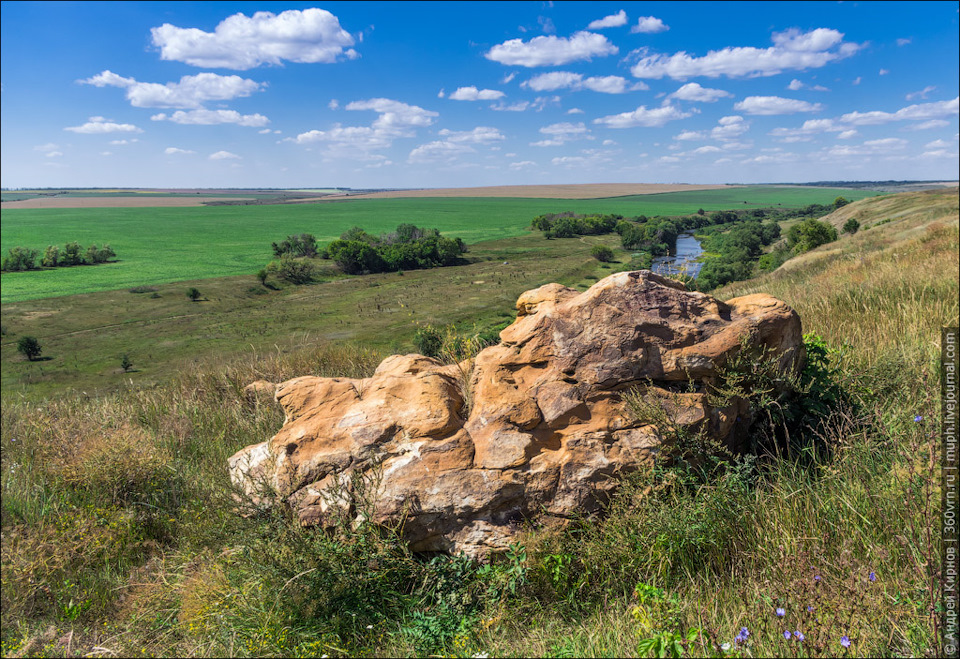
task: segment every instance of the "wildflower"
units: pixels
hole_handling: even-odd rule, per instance
[[[785,631],[784,630],[783,635],[786,640],[789,640],[791,637],[791,632],[789,631]]]
[[[734,640],[738,643],[745,643],[750,635],[748,630],[746,627],[742,627],[740,631]]]
[[[843,647],[845,648],[849,648],[851,643],[849,638],[847,635],[843,635],[840,642]]]
[[[869,579],[871,582],[875,582],[876,580],[876,573],[872,571],[869,574]]]
[[[373,629],[373,625],[371,624],[370,624],[366,626],[366,629]]]
[[[724,652],[729,652],[732,646],[729,642],[725,642],[720,645],[720,649]]]
[[[489,655],[487,652],[479,652],[481,653],[474,654],[471,659],[488,659]]]
[[[807,608],[807,612],[810,613],[811,613],[814,611],[814,607],[811,605],[810,604]]]
[[[776,615],[779,617],[784,617],[785,615],[785,609],[783,608],[779,608],[779,606],[776,610]]]
[[[815,574],[814,579],[816,582],[820,582],[822,579],[820,575],[816,575]]]
[[[794,637],[795,637],[797,641],[802,642],[805,640],[805,635],[800,631],[798,630],[794,632]]]
[[[919,423],[923,421],[923,416],[919,415],[916,415],[914,418],[914,422]]]

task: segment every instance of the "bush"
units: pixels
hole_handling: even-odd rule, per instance
[[[23,271],[36,269],[36,263],[38,256],[38,251],[22,247],[14,247],[9,251],[7,256],[2,260],[2,270],[7,272],[18,271]]]
[[[843,233],[846,233],[852,235],[856,233],[859,229],[861,225],[860,225],[859,221],[853,218],[851,218],[843,225],[842,229]]]
[[[418,329],[414,336],[413,341],[415,346],[420,354],[429,357],[435,357],[439,356],[443,343],[443,335],[440,330],[431,326],[427,326]]]
[[[318,252],[316,239],[312,234],[304,233],[296,235],[291,235],[279,243],[274,242],[271,246],[275,257],[280,258],[284,256],[301,257],[313,258]]]
[[[55,245],[49,245],[45,251],[41,263],[42,266],[51,268],[59,266],[60,252],[59,247]]]
[[[315,270],[313,263],[306,259],[302,258],[294,258],[290,256],[283,256],[276,265],[276,270],[277,276],[284,280],[296,285],[306,284],[314,280]]]
[[[836,229],[829,224],[815,219],[810,218],[791,227],[788,233],[788,246],[792,248],[796,254],[802,254],[821,245],[837,240],[838,236]]]
[[[65,244],[64,249],[59,262],[60,265],[68,267],[72,266],[83,265],[85,261],[82,252],[82,248],[78,242],[74,241]]]
[[[23,336],[18,340],[17,347],[18,352],[19,352],[27,357],[29,361],[33,361],[40,356],[42,352],[42,348],[38,340],[32,336]]]
[[[202,295],[198,288],[192,287],[187,290],[186,295],[190,300],[195,302],[199,300]]]
[[[597,260],[601,262],[606,263],[613,261],[614,257],[614,253],[613,250],[606,246],[600,245],[594,245],[591,250],[591,255]]]

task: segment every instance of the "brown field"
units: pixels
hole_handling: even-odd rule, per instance
[[[52,209],[75,208],[131,208],[154,207],[193,207],[202,206],[204,202],[219,201],[236,201],[238,197],[154,197],[146,195],[142,197],[47,197],[5,202],[1,205],[3,209]]]
[[[321,198],[305,200],[294,200],[285,203],[310,203],[353,199],[440,197],[507,197],[563,199],[589,199],[689,191],[720,189],[739,186],[716,185],[672,184],[573,184],[496,186],[464,188],[448,188],[388,191],[360,194],[330,195]]]

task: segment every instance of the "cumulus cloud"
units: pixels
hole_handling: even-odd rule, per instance
[[[465,144],[445,140],[432,142],[420,146],[412,150],[408,158],[409,162],[418,164],[444,162],[451,162],[463,155],[470,153],[475,153],[475,149]]]
[[[571,141],[590,138],[590,130],[581,122],[576,123],[562,122],[543,127],[539,129],[540,133],[546,135],[548,139],[538,141],[530,144],[533,146],[538,146],[542,147],[553,146],[559,146]]]
[[[132,124],[125,123],[121,124],[106,120],[102,117],[90,117],[89,121],[79,126],[69,127],[65,127],[64,130],[82,134],[101,134],[118,132],[137,133],[144,132],[140,128]]]
[[[496,100],[505,96],[504,92],[496,90],[488,89],[479,90],[476,86],[461,87],[448,96],[450,100],[466,101],[491,100]]]
[[[519,101],[511,104],[506,104],[502,102],[495,105],[491,105],[489,109],[496,111],[507,111],[522,112],[532,105],[529,101]]]
[[[242,156],[223,150],[213,153],[208,156],[208,159],[213,160],[220,160],[241,159]]]
[[[175,147],[167,147],[164,151],[165,155],[190,154],[195,154],[196,152],[192,150],[187,150]],[[222,153],[227,153],[225,152],[219,152]]]
[[[332,110],[335,110],[339,108],[339,101],[336,99],[331,99],[331,100],[328,104],[328,108]]]
[[[855,112],[848,113],[841,116],[841,121],[854,125],[876,125],[905,120],[928,120],[948,116],[956,116],[960,107],[960,96],[952,100],[921,104],[910,105],[892,113],[883,111]]]
[[[735,104],[733,109],[755,115],[773,115],[790,114],[800,112],[817,112],[823,109],[820,103],[810,103],[805,101],[774,96],[751,96]]]
[[[707,88],[703,87],[697,83],[692,82],[684,85],[667,97],[670,98],[676,98],[682,100],[700,102],[715,102],[721,98],[733,96],[724,90]]]
[[[907,127],[905,130],[918,131],[945,127],[949,125],[949,122],[941,119],[934,119]]]
[[[516,171],[522,169],[536,166],[536,163],[532,161],[521,161],[509,163],[508,167],[512,170]]]
[[[108,144],[115,145],[129,145],[140,141],[136,138],[132,138],[130,139],[123,139],[111,140]]]
[[[898,46],[904,46],[909,44],[912,42],[912,38],[897,38],[896,42]]]
[[[613,128],[652,127],[661,127],[670,121],[690,117],[691,113],[683,112],[674,106],[668,104],[657,108],[648,109],[644,106],[639,106],[636,110],[603,117],[594,120],[594,124],[601,124]]]
[[[637,24],[631,28],[631,33],[657,33],[669,30],[669,27],[663,23],[661,19],[651,16],[647,16],[645,17],[640,17]]]
[[[859,134],[857,130],[852,129],[842,131],[837,135],[837,139],[851,139]]]
[[[181,77],[180,81],[163,84],[139,82],[132,78],[126,78],[105,69],[99,74],[77,82],[98,87],[110,86],[124,88],[126,97],[134,107],[149,108],[200,108],[207,101],[223,101],[241,97],[247,97],[263,88],[265,84],[233,75],[225,76],[209,73]]]
[[[586,89],[602,93],[619,94],[638,87],[629,87],[629,81],[621,76],[598,76],[584,78],[583,74],[561,71],[557,71],[538,75],[522,83],[521,86],[535,91],[551,91],[559,89],[570,89],[575,91]],[[641,82],[642,90],[648,87]]]
[[[609,15],[601,19],[595,20],[588,25],[588,29],[592,30],[623,26],[627,23],[627,16],[625,10],[620,10],[617,14]]]
[[[674,140],[687,141],[706,139],[705,133],[698,131],[684,130],[673,138]]]
[[[439,131],[439,135],[449,142],[460,143],[489,144],[504,140],[505,136],[496,128],[483,126],[479,126],[470,131],[453,131],[446,129]]]
[[[277,15],[270,12],[257,12],[251,17],[238,13],[223,20],[212,33],[195,28],[182,28],[166,23],[151,30],[153,44],[160,48],[161,59],[184,62],[193,66],[245,70],[266,64],[281,65],[285,61],[300,63],[332,63],[343,57],[350,59],[360,56],[351,47],[355,43],[353,37],[340,26],[338,18],[329,12],[317,7],[303,10],[288,10]]]
[[[514,39],[506,41],[493,47],[485,54],[486,58],[505,65],[530,67],[563,65],[572,62],[616,54],[619,49],[608,41],[606,37],[600,34],[580,31],[570,37],[538,36],[525,43],[522,39]]]
[[[584,114],[584,112],[582,109],[574,107],[567,110],[566,114]]]
[[[635,77],[660,79],[665,76],[680,79],[698,76],[717,77],[755,77],[776,75],[786,70],[802,70],[821,67],[829,63],[852,55],[860,49],[860,45],[842,41],[844,34],[829,28],[818,28],[804,34],[795,29],[772,34],[773,46],[765,49],[750,47],[730,47],[710,52],[702,57],[692,56],[683,51],[670,55],[644,55],[630,70]]]
[[[270,121],[266,116],[259,114],[244,115],[234,110],[215,110],[199,109],[187,111],[178,110],[171,115],[164,113],[159,113],[151,116],[151,120],[158,121],[168,121],[185,125],[202,125],[235,124],[247,127],[258,127],[265,126]]]
[[[718,125],[711,129],[710,137],[720,141],[729,141],[735,139],[749,130],[749,123],[742,116],[736,115],[722,117],[718,121]],[[729,148],[728,144],[725,148]]]

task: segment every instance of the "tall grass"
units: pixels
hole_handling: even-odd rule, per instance
[[[761,290],[782,298],[800,312],[805,328],[832,346],[835,383],[849,393],[849,405],[833,409],[804,453],[752,459],[727,457],[708,472],[684,461],[639,474],[620,489],[603,520],[577,520],[561,530],[530,529],[521,546],[488,567],[460,559],[412,555],[393,530],[345,524],[330,535],[298,527],[286,510],[246,517],[226,474],[226,459],[238,449],[272,436],[282,424],[282,413],[271,400],[243,390],[253,380],[279,381],[303,374],[367,377],[384,355],[356,346],[304,346],[228,362],[197,364],[166,385],[94,397],[76,394],[37,403],[5,396],[0,411],[2,562],[0,637],[3,655],[90,656],[319,656],[420,655],[629,656],[666,647],[690,656],[891,656],[936,654],[938,464],[936,385],[939,327],[958,323],[957,229],[935,224],[905,239],[865,236],[845,254],[731,286],[719,293],[724,298]]]

